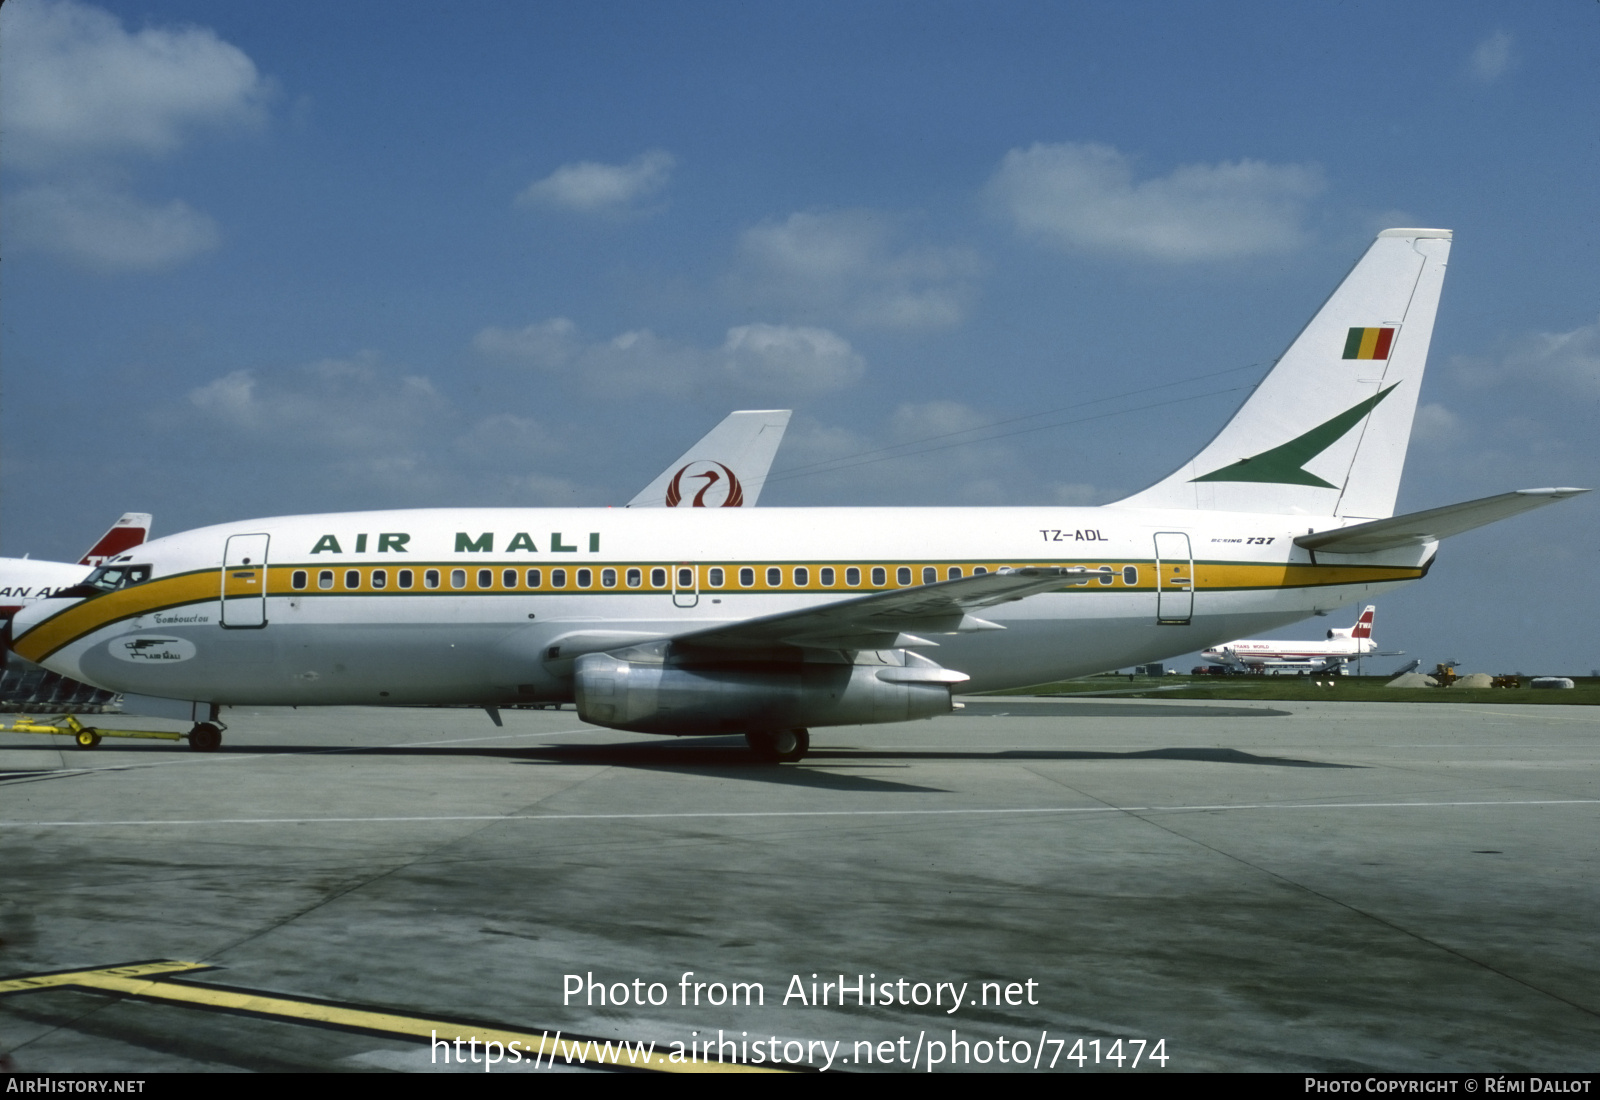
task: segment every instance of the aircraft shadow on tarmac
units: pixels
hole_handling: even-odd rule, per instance
[[[825,789],[889,792],[942,792],[940,788],[857,774],[862,769],[879,768],[897,770],[914,763],[944,761],[970,764],[1118,760],[1167,760],[1217,764],[1313,768],[1357,769],[1359,765],[1257,755],[1235,749],[1208,747],[1174,747],[1123,752],[1042,748],[986,750],[979,746],[956,749],[849,749],[813,748],[800,764],[778,765],[753,757],[741,737],[713,736],[607,745],[544,745],[524,747],[416,746],[365,747],[325,750],[339,755],[452,758],[497,758],[526,764],[619,767],[730,778]],[[251,746],[246,751],[261,754],[305,754],[305,746]],[[851,767],[852,775],[830,771],[830,767]]]
[[[957,717],[1054,717],[1167,718],[1242,718],[1290,716],[1293,712],[1260,706],[1248,707],[1187,706],[1176,704],[1138,704],[1085,701],[1033,702],[969,701],[953,714]]]

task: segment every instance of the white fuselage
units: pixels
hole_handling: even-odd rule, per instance
[[[22,607],[50,597],[59,589],[66,589],[83,580],[91,570],[90,565],[30,559],[0,558],[0,618],[7,617]]]
[[[119,560],[150,566],[150,580],[86,599],[52,599],[18,614],[17,652],[57,671],[113,691],[224,704],[507,704],[571,699],[572,655],[758,617],[1007,566],[1110,566],[1110,575],[988,608],[982,617],[1005,629],[938,635],[922,655],[971,677],[966,691],[1024,686],[1164,658],[1374,596],[1420,576],[1436,544],[1331,560],[1293,545],[1294,536],[1350,522],[1332,518],[1112,507],[913,508],[706,510],[444,509],[281,517],[221,525],[150,541]]]
[[[1263,668],[1318,668],[1341,664],[1374,653],[1377,647],[1371,638],[1335,638],[1323,641],[1241,640],[1201,652],[1202,659],[1214,664]]]

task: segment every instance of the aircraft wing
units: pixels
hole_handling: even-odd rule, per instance
[[[791,410],[744,410],[731,413],[627,503],[627,507],[689,507],[694,506],[753,507],[760,494],[790,418]]]
[[[816,607],[747,620],[674,637],[674,644],[711,649],[740,650],[784,646],[831,649],[896,648],[938,644],[913,633],[956,633],[1005,628],[970,614],[988,607],[1097,578],[1109,571],[1070,567],[1029,567],[1012,569],[837,601]]]
[[[1423,511],[1300,536],[1294,539],[1294,543],[1310,550],[1346,554],[1358,554],[1418,545],[1453,535],[1590,491],[1582,488],[1542,488],[1518,491]]]

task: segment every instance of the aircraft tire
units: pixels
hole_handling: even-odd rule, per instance
[[[222,731],[217,725],[207,722],[195,724],[188,735],[190,750],[198,752],[213,752],[219,750],[222,740]]]
[[[809,731],[803,727],[779,732],[775,737],[776,759],[782,762],[796,762],[802,759],[809,750],[810,744]]]
[[[98,731],[92,728],[83,728],[76,735],[75,740],[78,747],[85,750],[95,749],[100,743],[102,738]]]
[[[810,740],[808,730],[801,728],[775,731],[753,731],[745,734],[752,753],[765,762],[797,762],[809,751]]]

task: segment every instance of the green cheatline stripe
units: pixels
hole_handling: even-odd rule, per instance
[[[1397,386],[1398,382],[1289,442],[1194,479],[1193,482],[1254,482],[1312,486],[1333,489],[1337,487],[1303,469],[1304,465],[1315,458],[1345,435]]]

